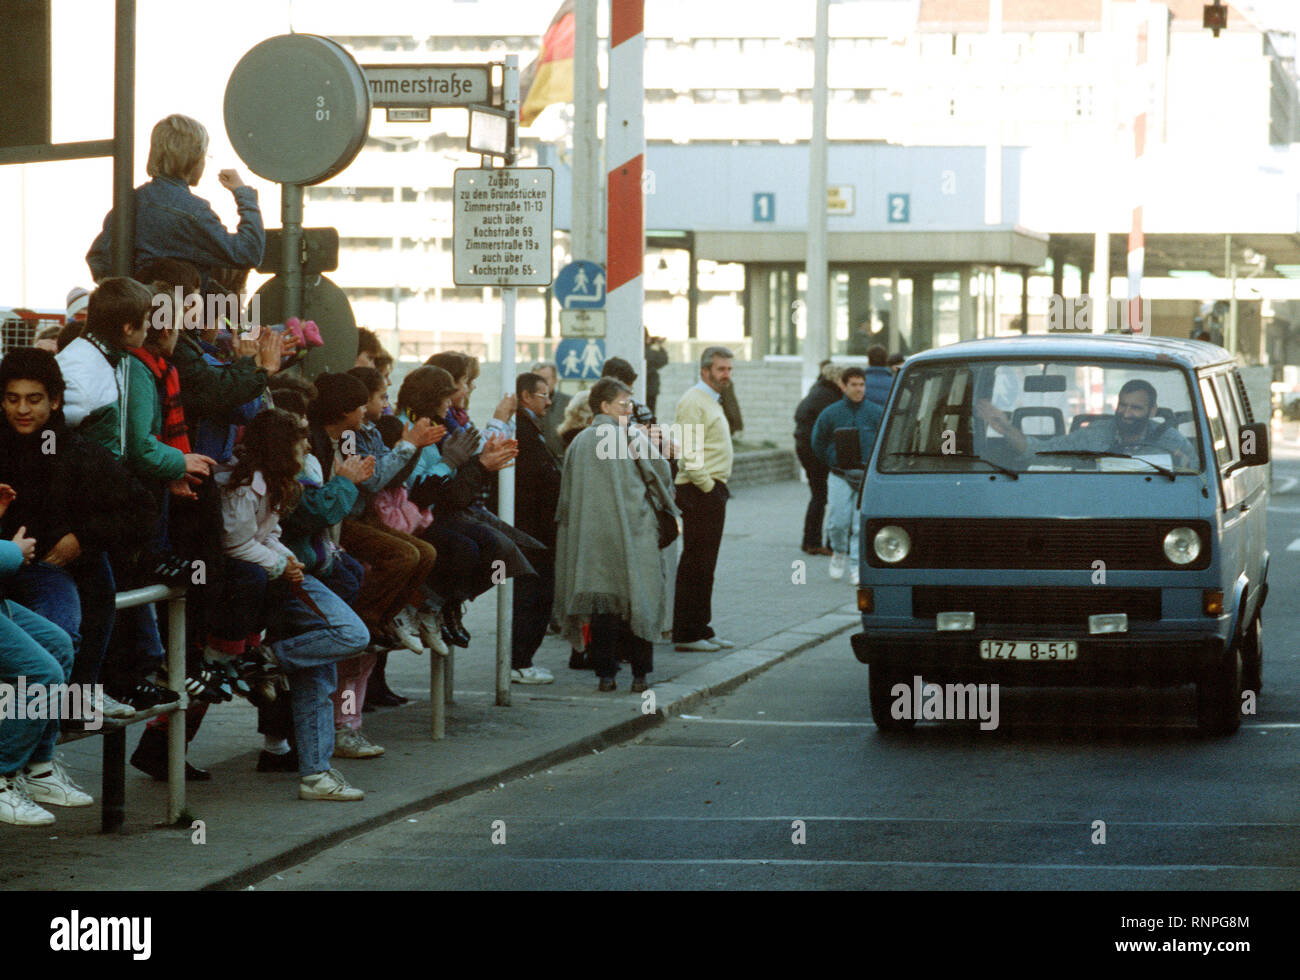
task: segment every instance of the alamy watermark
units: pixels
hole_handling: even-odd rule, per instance
[[[224,325],[233,331],[246,334],[251,331],[254,339],[261,323],[259,294],[250,297],[247,309],[238,293],[216,293],[205,296],[196,292],[186,295],[183,287],[177,285],[172,292],[155,293],[152,299],[153,311],[150,317],[150,328],[167,331],[175,329],[201,330]]]
[[[651,442],[665,458],[675,458],[692,467],[702,466],[706,426],[698,423],[686,424],[675,423],[667,425],[657,423],[643,428]],[[602,460],[632,458],[630,439],[620,439],[613,426],[609,426],[602,432],[596,447],[596,457]]]
[[[1088,294],[1077,297],[1069,297],[1053,294],[1049,299],[1047,326],[1048,332],[1067,332],[1090,333],[1097,332],[1150,335],[1152,322],[1151,299],[1142,297],[1132,300],[1110,297],[1104,304]]]
[[[980,720],[980,730],[987,731],[997,729],[999,722],[999,684],[949,683],[942,686],[923,682],[921,676],[914,674],[911,685],[897,682],[891,689],[891,716],[897,720]]]
[[[96,731],[103,727],[103,684],[28,684],[26,676],[19,675],[16,684],[0,683],[0,722],[11,720],[84,720],[86,730]]]

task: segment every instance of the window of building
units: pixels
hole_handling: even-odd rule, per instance
[[[403,203],[411,203],[418,202],[419,198],[419,193],[417,189],[407,187],[409,188],[402,188],[401,199]]]
[[[452,199],[452,187],[436,187],[431,189],[431,199],[435,202],[450,202]]]

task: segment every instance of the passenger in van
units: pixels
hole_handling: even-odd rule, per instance
[[[1006,437],[1012,448],[1021,455],[1029,451],[1082,450],[1131,454],[1154,451],[1170,453],[1175,467],[1196,467],[1198,457],[1195,448],[1176,428],[1155,418],[1157,395],[1155,387],[1145,380],[1135,379],[1126,382],[1119,393],[1114,417],[1101,418],[1066,435],[1034,440],[1032,447],[1026,435],[1012,424],[1006,413],[997,408],[987,399],[977,400],[974,412],[996,431]]]

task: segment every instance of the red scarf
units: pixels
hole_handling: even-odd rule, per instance
[[[181,403],[179,374],[175,366],[163,357],[144,348],[133,348],[129,352],[143,363],[154,377],[162,407],[162,431],[157,437],[163,443],[184,453],[191,453],[186,423]]]

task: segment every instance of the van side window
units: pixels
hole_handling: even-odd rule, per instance
[[[1250,424],[1256,421],[1250,402],[1247,391],[1239,370],[1234,369],[1231,374],[1242,410],[1241,416],[1243,424]]]
[[[1210,427],[1215,459],[1220,469],[1227,467],[1232,462],[1233,450],[1228,441],[1223,418],[1220,412],[1214,388],[1209,378],[1201,377],[1200,382],[1201,393]]]
[[[1230,380],[1226,374],[1218,374],[1213,377],[1213,383],[1217,394],[1221,414],[1231,450],[1231,458],[1235,461],[1239,456],[1239,445],[1238,447],[1240,421],[1236,405],[1230,392],[1231,384]]]

